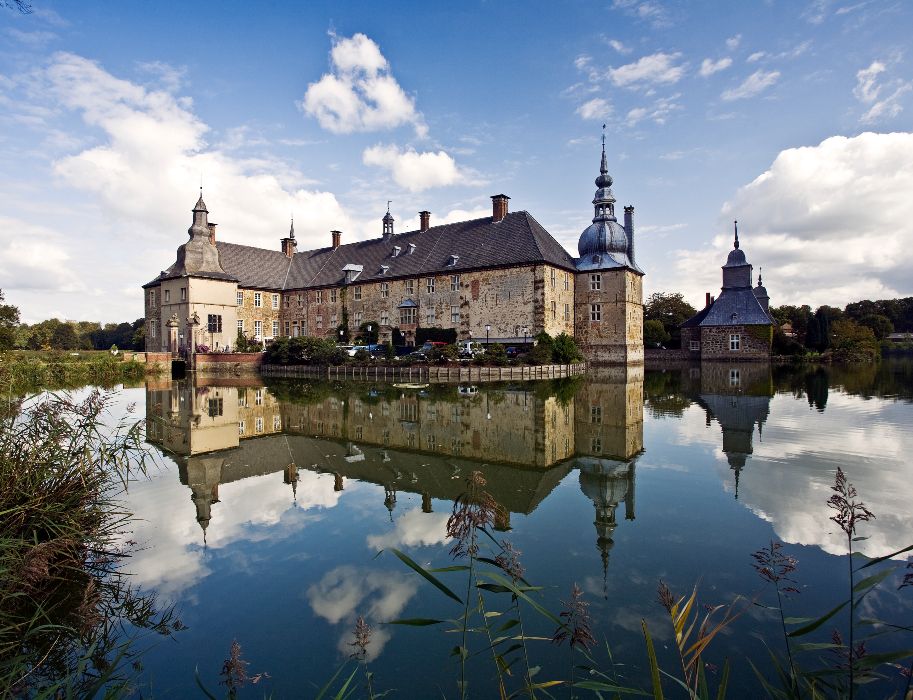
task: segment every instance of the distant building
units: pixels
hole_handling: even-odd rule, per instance
[[[415,345],[419,328],[452,329],[457,340],[469,339],[510,344],[529,342],[541,331],[574,335],[589,361],[614,365],[643,362],[642,271],[634,261],[633,207],[624,207],[624,226],[617,221],[603,143],[592,224],[580,235],[579,258],[572,257],[528,212],[508,212],[508,195],[493,195],[492,217],[432,226],[429,211],[421,211],[419,230],[395,234],[393,215],[388,211],[382,218],[381,237],[343,245],[340,231],[331,231],[331,246],[298,252],[293,225],[276,251],[218,241],[202,193],[194,208],[189,240],[178,248],[175,262],[145,287],[146,350],[178,353],[189,347],[227,348],[235,345],[238,333],[259,342],[302,335],[335,338],[357,335],[362,324],[376,324],[380,340]]]
[[[766,360],[770,357],[773,331],[775,323],[769,312],[769,296],[759,273],[757,286],[752,289],[752,268],[740,246],[736,221],[735,228],[734,247],[722,269],[723,284],[720,295],[714,299],[708,292],[705,308],[681,325],[681,347],[684,354],[693,358],[703,360]]]

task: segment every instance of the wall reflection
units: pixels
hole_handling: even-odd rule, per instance
[[[572,469],[580,469],[580,489],[593,502],[595,539],[606,570],[617,524],[615,510],[623,502],[627,519],[634,519],[634,465],[643,448],[643,368],[602,370],[584,382],[509,386],[431,386],[421,390],[362,385],[278,384],[267,386],[255,381],[195,378],[147,383],[147,441],[178,457],[180,482],[188,487],[203,536],[217,522],[220,486],[252,477],[273,474],[288,485],[290,506],[298,499],[299,470],[333,474],[333,490],[343,492],[349,479],[380,485],[384,489],[383,507],[411,530],[404,537],[423,527],[416,518],[432,518],[435,499],[453,502],[465,488],[465,480],[474,470],[484,473],[488,491],[500,506],[496,529],[509,530],[512,514],[531,514]],[[406,492],[421,496],[421,511],[397,513],[397,495]],[[439,530],[444,521],[439,513],[426,524]]]

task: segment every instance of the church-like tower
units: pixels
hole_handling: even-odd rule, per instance
[[[581,234],[578,245],[579,258],[576,262],[575,297],[575,334],[577,341],[588,361],[598,364],[641,364],[644,358],[643,335],[643,299],[642,278],[644,273],[634,261],[633,226],[633,206],[624,207],[624,227],[618,223],[615,213],[615,199],[611,188],[613,181],[608,172],[603,134],[600,174],[595,181],[597,188],[593,201],[594,217],[591,224]]]

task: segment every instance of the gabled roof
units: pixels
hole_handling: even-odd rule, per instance
[[[508,214],[502,221],[494,222],[491,217],[447,224],[338,246],[298,252],[290,259],[282,252],[223,242],[216,243],[224,270],[244,288],[297,289],[338,285],[344,283],[346,266],[360,266],[364,269],[358,276],[359,282],[440,274],[455,274],[469,270],[544,263],[575,272],[575,260],[528,212],[521,211]],[[394,246],[400,246],[400,252],[394,257]],[[457,264],[449,264],[455,255]],[[165,278],[160,276],[151,285]]]
[[[773,325],[770,316],[766,313],[750,287],[748,288],[728,289],[724,288],[719,296],[708,306],[682,324],[683,328],[692,327],[752,325]]]

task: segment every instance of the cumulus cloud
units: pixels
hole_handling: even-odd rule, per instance
[[[608,77],[616,86],[623,87],[656,84],[674,84],[684,76],[685,66],[678,63],[682,53],[671,53],[659,52],[642,57],[635,62],[608,70]]]
[[[424,513],[420,508],[416,507],[405,512],[395,520],[395,529],[380,535],[368,535],[367,540],[368,546],[378,551],[392,547],[400,548],[441,544],[448,541],[447,528],[448,513]]]
[[[724,91],[721,96],[724,101],[731,101],[753,97],[766,89],[776,83],[780,76],[780,71],[770,71],[758,70],[749,76],[737,87]]]
[[[610,115],[612,111],[612,107],[608,101],[602,98],[594,98],[582,104],[577,108],[576,113],[582,118],[586,120],[599,119],[603,119]]]
[[[906,265],[907,253],[913,246],[913,198],[908,197],[913,185],[913,133],[901,132],[884,134],[864,133],[854,137],[834,136],[814,146],[782,150],[768,170],[740,190],[722,207],[720,233],[708,249],[676,251],[681,285],[689,288],[689,299],[700,300],[704,291],[719,287],[719,267],[731,246],[731,219],[739,219],[743,247],[754,266],[764,266],[764,276],[774,304],[842,305],[855,300],[913,295],[913,280]]]
[[[709,77],[709,76],[726,69],[732,65],[732,59],[728,57],[725,57],[715,61],[709,58],[705,58],[702,62],[698,73],[703,77]]]
[[[652,105],[633,108],[627,113],[625,121],[629,126],[633,126],[640,122],[645,120],[652,121],[659,125],[665,124],[669,115],[673,112],[681,109],[681,105],[675,101],[681,97],[680,92],[669,97],[656,100]]]
[[[65,250],[65,239],[52,229],[10,217],[0,215],[0,248],[4,253],[0,258],[0,278],[5,289],[30,290],[57,290],[69,293],[85,290],[85,286],[72,267],[69,254]]]
[[[621,54],[629,54],[632,50],[631,48],[626,46],[620,41],[613,39],[608,40],[609,45],[612,49]]]
[[[655,28],[661,28],[669,26],[670,22],[668,11],[665,6],[656,0],[613,0],[612,9],[617,9],[648,23]]]
[[[892,118],[897,116],[904,110],[899,101],[902,96],[911,91],[911,84],[900,81],[894,81],[888,84],[887,89],[892,91],[879,100],[886,85],[882,82],[882,78],[887,69],[885,63],[878,61],[873,61],[868,67],[860,70],[856,73],[857,83],[853,90],[854,97],[869,108],[859,119],[863,124],[870,124],[885,118]]]
[[[387,145],[380,144],[364,149],[362,158],[365,165],[380,167],[388,170],[396,183],[412,193],[435,187],[464,183],[467,179],[452,157],[442,150],[435,152],[418,152],[411,148],[402,149],[394,144]]]
[[[741,42],[742,36],[740,33],[729,38],[725,41],[728,50],[733,51],[738,48]]]
[[[364,34],[358,33],[349,38],[334,38],[334,44],[330,54],[330,72],[325,74],[316,82],[310,83],[299,106],[308,115],[316,118],[321,127],[335,133],[367,132],[390,129],[411,124],[420,138],[428,134],[422,115],[415,108],[414,100],[407,95],[389,71],[389,65],[376,43]]]

